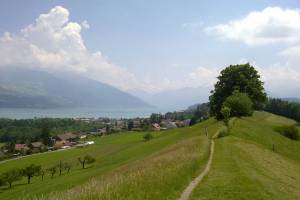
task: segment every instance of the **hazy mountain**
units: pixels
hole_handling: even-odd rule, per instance
[[[140,92],[135,92],[136,95],[147,102],[160,108],[164,110],[182,110],[187,108],[188,106],[199,103],[207,102],[210,91],[208,88],[184,88],[182,89],[174,90],[159,92],[161,93],[152,94],[148,94]]]
[[[13,68],[0,68],[0,107],[38,108],[61,107],[94,107],[94,106],[106,108],[134,108],[151,107],[151,105],[136,97],[111,86],[103,83],[75,75],[69,74],[66,76],[50,74],[45,72]]]

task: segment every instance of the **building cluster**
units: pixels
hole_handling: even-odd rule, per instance
[[[22,144],[17,143],[15,146],[14,151],[15,149],[15,155],[24,155],[43,152],[69,148],[74,147],[81,147],[89,145],[95,143],[92,141],[86,141],[84,140],[88,137],[87,136],[86,134],[78,133],[66,132],[66,133],[58,135],[51,137],[51,141],[49,146],[46,146],[44,143],[40,142],[34,142],[27,144],[22,143]]]
[[[115,119],[101,118],[97,119],[93,118],[76,118],[77,121],[79,121],[87,123],[95,123],[103,125],[101,126],[103,127],[99,128],[93,132],[90,132],[90,134],[97,135],[103,135],[117,132],[126,131],[158,131],[171,129],[185,127],[190,126],[191,120],[192,119],[181,120],[163,119],[159,121],[161,122],[151,122],[151,118],[145,118],[123,119]]]
[[[46,145],[39,141],[25,144],[26,143],[20,143],[14,144],[14,150],[12,151],[14,156],[31,154],[49,151],[53,151],[57,150],[70,148],[75,147],[82,147],[93,144],[93,141],[87,141],[88,137],[109,135],[110,134],[125,131],[161,131],[183,127],[190,126],[191,121],[190,119],[184,120],[180,120],[162,119],[158,122],[154,122],[149,118],[120,119],[98,118],[99,119],[91,118],[76,118],[75,120],[82,123],[87,123],[92,125],[96,128],[93,131],[76,133],[72,132],[67,132],[51,137],[49,144]],[[5,153],[5,149],[2,149],[0,153]]]

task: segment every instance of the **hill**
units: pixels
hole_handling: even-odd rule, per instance
[[[44,108],[67,107],[92,107],[115,108],[141,108],[152,107],[149,104],[132,95],[106,84],[79,76],[74,74],[64,75],[56,75],[38,71],[27,70],[15,68],[0,68],[0,107],[17,108]]]
[[[210,146],[209,142],[212,135],[222,128],[222,123],[210,119],[190,127],[161,132],[155,132],[153,139],[148,142],[143,141],[144,132],[133,132],[107,136],[95,139],[95,145],[80,149],[74,149],[57,152],[36,155],[0,164],[0,173],[13,168],[26,166],[32,163],[41,164],[45,167],[52,166],[61,160],[76,163],[77,157],[88,154],[96,158],[95,164],[84,170],[74,164],[69,174],[64,172],[62,176],[55,175],[52,180],[48,174],[42,182],[39,176],[32,179],[32,184],[28,185],[25,178],[14,184],[13,189],[9,190],[4,186],[0,188],[0,199],[39,199],[43,193],[43,199],[63,200],[77,199],[178,199],[182,192],[196,176],[202,172],[208,158]],[[229,136],[215,139],[215,150],[211,168],[208,174],[194,190],[189,199],[300,199],[300,142],[289,139],[281,135],[273,129],[279,126],[294,124],[295,121],[265,112],[256,112],[253,116],[236,119],[232,121],[232,130]],[[208,131],[208,138],[205,133],[205,127]]]

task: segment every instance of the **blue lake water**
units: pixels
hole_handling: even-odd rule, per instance
[[[163,111],[156,108],[150,108],[128,109],[113,109],[93,108],[89,108],[83,107],[85,108],[66,108],[44,109],[40,109],[8,108],[0,108],[0,118],[23,119],[48,117],[55,118],[65,118],[88,117],[93,117],[97,118],[99,117],[120,118],[127,118],[142,117],[146,117],[150,116],[154,112],[158,113],[159,112],[163,113]]]

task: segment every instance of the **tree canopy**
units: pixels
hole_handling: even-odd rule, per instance
[[[214,87],[214,91],[211,91],[211,96],[209,97],[210,103],[210,109],[211,115],[215,116],[219,119],[223,118],[222,117],[221,111],[223,104],[227,97],[231,96],[235,90],[237,90],[242,93],[246,93],[249,97],[253,103],[253,108],[258,110],[263,108],[266,100],[266,94],[264,90],[263,83],[260,79],[260,76],[255,68],[248,63],[247,64],[231,65],[223,70],[222,70],[220,74],[217,78],[218,80]]]
[[[251,100],[246,93],[241,93],[237,91],[234,91],[232,95],[226,98],[226,99],[223,104],[223,109],[222,107],[221,112],[224,118],[224,108],[229,108],[230,110],[230,116],[232,117],[251,116],[253,112],[253,104]]]

